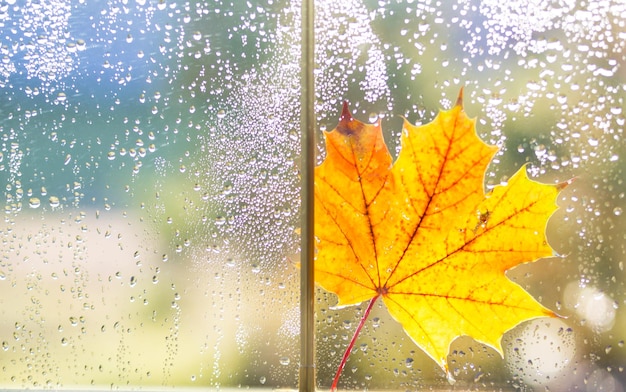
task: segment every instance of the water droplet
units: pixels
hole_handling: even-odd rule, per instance
[[[49,199],[49,203],[52,208],[55,208],[60,206],[60,202],[59,198],[55,196],[51,196]]]
[[[266,377],[262,376],[259,378],[259,382],[262,384],[265,384],[266,382]]]
[[[619,216],[621,216],[623,212],[621,207],[615,207],[613,210],[614,215]]]
[[[279,358],[279,362],[281,365],[285,365],[285,366],[290,364],[290,359],[287,357],[281,357]]]
[[[40,199],[36,197],[31,197],[29,201],[29,207],[34,209],[39,207],[41,204]]]
[[[220,119],[224,119],[226,116],[226,112],[223,110],[219,110],[217,113],[217,118]]]
[[[405,366],[408,368],[412,368],[412,367],[414,363],[414,359],[409,357],[405,361]]]

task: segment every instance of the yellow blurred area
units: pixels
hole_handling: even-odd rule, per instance
[[[299,313],[271,315],[259,299],[254,274],[215,258],[196,266],[158,251],[164,241],[152,228],[129,215],[118,219],[89,210],[51,213],[45,215],[23,213],[2,227],[2,261],[0,265],[0,342],[0,388],[19,388],[28,385],[38,388],[115,386],[123,388],[136,386],[235,385],[242,383],[262,384],[259,379],[285,370],[268,370],[267,364],[246,365],[246,360],[260,351],[263,357],[272,358],[279,355],[277,350],[297,343],[297,318],[291,330],[286,325]],[[297,358],[289,358],[287,349],[284,369],[297,365]]]

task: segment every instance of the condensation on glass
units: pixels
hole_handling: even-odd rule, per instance
[[[300,1],[22,1],[0,1],[0,181],[4,218],[0,226],[0,388],[149,388],[158,386],[297,388],[299,368],[300,130]],[[449,367],[458,387],[473,389],[625,390],[625,299],[626,187],[624,183],[626,52],[626,5],[621,1],[346,1],[316,1],[316,110],[319,130],[333,129],[343,100],[348,100],[354,115],[365,122],[382,118],[387,145],[397,154],[403,116],[414,123],[431,121],[438,109],[450,107],[464,86],[466,111],[477,118],[477,129],[484,140],[503,147],[486,175],[486,187],[503,182],[524,163],[535,179],[551,183],[576,178],[558,200],[561,207],[549,223],[549,241],[560,256],[510,270],[507,275],[564,318],[526,322],[503,336],[504,356],[465,336],[450,347]],[[444,374],[403,332],[382,306],[374,309],[341,378],[340,389],[387,389],[450,388]],[[336,298],[319,290],[316,310],[317,386],[327,388],[364,307],[335,308]],[[318,161],[325,155],[320,143]]]

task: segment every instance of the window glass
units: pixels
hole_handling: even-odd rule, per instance
[[[169,386],[297,388],[299,368],[300,130],[300,1],[157,1],[135,0],[106,1],[6,0],[0,2],[0,181],[5,218],[0,225],[0,388],[117,388]],[[466,336],[453,341],[448,359],[454,388],[439,367],[410,340],[380,301],[370,315],[340,380],[340,389],[477,389],[623,390],[625,385],[624,274],[626,186],[623,182],[626,8],[622,1],[512,1],[348,0],[316,2],[316,129],[332,130],[338,122],[342,101],[347,100],[354,116],[367,123],[381,119],[390,152],[397,157],[403,116],[413,123],[427,123],[443,108],[451,107],[463,86],[465,111],[477,120],[477,131],[485,141],[502,147],[486,174],[486,187],[503,183],[524,163],[535,180],[551,183],[576,179],[561,193],[558,210],[548,224],[548,240],[559,256],[509,270],[507,275],[562,318],[527,321],[503,335],[504,356]],[[317,386],[327,389],[367,304],[338,309],[336,297],[318,288],[316,306]],[[318,131],[318,164],[326,153]]]
[[[464,108],[470,117],[476,117],[478,134],[486,141],[502,147],[486,174],[486,187],[503,183],[525,163],[532,178],[549,184],[576,178],[560,195],[560,208],[548,223],[548,240],[559,257],[520,266],[506,274],[549,308],[565,317],[558,319],[540,319],[523,323],[503,336],[504,359],[493,349],[464,336],[452,343],[448,360],[451,375],[456,381],[455,388],[485,389],[586,390],[624,390],[626,355],[624,347],[624,222],[625,195],[623,154],[626,12],[622,1],[587,2],[483,1],[366,1],[349,1],[343,5],[318,3],[318,93],[321,128],[333,129],[340,113],[339,100],[347,99],[354,116],[367,123],[381,118],[386,142],[395,157],[398,152],[403,116],[413,123],[428,123],[440,109],[450,108],[464,86]],[[379,300],[372,311],[340,379],[339,388],[413,390],[431,387],[452,388],[441,369],[407,337]],[[318,385],[330,387],[333,375],[368,303],[336,310],[336,297],[320,291],[317,325]],[[335,83],[346,83],[348,94],[338,95],[329,89]]]
[[[299,8],[283,2],[26,1],[0,3],[2,29],[0,161],[5,214],[1,229],[0,296],[1,385],[8,388],[74,386],[223,386],[256,385],[296,387],[299,358],[299,281],[298,277],[299,221]]]

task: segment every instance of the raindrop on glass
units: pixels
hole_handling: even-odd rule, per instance
[[[31,197],[29,201],[29,207],[34,209],[38,208],[41,204],[40,199],[36,197]]]
[[[49,203],[51,207],[55,208],[60,206],[60,202],[59,198],[55,196],[51,196],[49,199]]]

